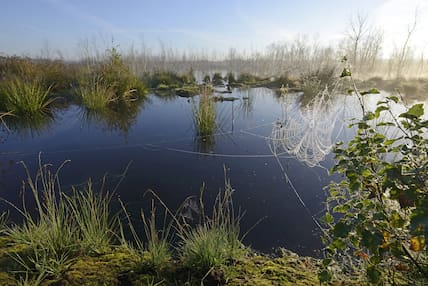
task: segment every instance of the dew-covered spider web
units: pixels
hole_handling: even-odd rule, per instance
[[[273,123],[272,133],[267,140],[273,154],[287,153],[294,156],[300,161],[311,167],[318,166],[330,152],[334,144],[336,143],[333,137],[334,131],[338,124],[344,125],[340,117],[344,115],[342,108],[347,104],[337,104],[337,101],[333,98],[334,93],[325,89],[312,99],[307,105],[303,107],[296,103],[295,104],[288,102],[286,98],[282,104],[282,117]]]

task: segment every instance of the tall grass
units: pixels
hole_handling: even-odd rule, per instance
[[[110,195],[101,193],[97,195],[93,193],[92,185],[90,180],[85,191],[77,191],[75,188],[69,196],[62,191],[59,179],[59,173],[66,161],[55,172],[49,164],[42,164],[40,157],[37,175],[33,178],[30,174],[29,169],[24,165],[27,175],[27,179],[23,191],[23,204],[21,208],[15,207],[23,216],[22,224],[6,227],[5,234],[11,238],[14,243],[28,246],[24,254],[15,253],[14,258],[22,267],[25,273],[30,274],[33,278],[43,274],[53,277],[60,277],[72,264],[79,255],[89,255],[103,253],[111,246],[117,224],[115,217],[111,217],[109,213]],[[30,190],[35,209],[35,213],[28,206],[26,198],[26,187]]]
[[[216,129],[216,107],[214,99],[204,92],[199,98],[198,107],[195,103],[193,106],[193,116],[197,135],[202,137],[211,136],[213,135]]]
[[[121,56],[114,47],[106,52],[106,58],[102,61],[90,63],[84,68],[82,68],[79,76],[77,92],[76,93],[80,102],[89,110],[102,111],[114,106],[114,104],[124,102],[131,102],[137,100],[146,93],[146,89],[143,83],[136,76],[132,74],[128,67],[124,63]]]
[[[165,211],[164,216],[163,228],[160,232],[156,227],[156,211],[155,202],[152,198],[152,206],[150,212],[150,218],[146,218],[143,210],[141,213],[142,220],[144,225],[144,230],[147,241],[147,251],[149,260],[149,265],[155,269],[158,269],[172,258],[170,247],[170,234],[172,223],[167,223],[168,213],[169,212]]]
[[[227,266],[230,262],[241,258],[247,251],[241,242],[245,235],[241,234],[240,227],[241,213],[235,211],[232,199],[232,188],[228,179],[225,179],[225,190],[217,195],[210,215],[206,214],[203,197],[204,187],[201,188],[199,204],[194,202],[193,197],[186,199],[174,213],[164,203],[152,190],[147,191],[155,198],[151,202],[150,216],[146,218],[143,209],[141,213],[144,229],[144,236],[142,240],[137,233],[123,204],[121,204],[127,217],[129,226],[134,239],[135,245],[126,244],[140,255],[143,265],[158,272],[177,254],[182,266],[201,277],[205,275],[213,269],[219,267]],[[156,223],[156,215],[160,215],[156,212],[155,200],[160,203],[164,211],[163,218],[163,224],[159,229]],[[193,221],[188,217],[189,205],[192,212],[199,216],[199,220]],[[172,246],[177,252],[171,252]],[[175,238],[179,241],[174,243]]]
[[[94,76],[89,76],[89,79],[84,79],[79,81],[79,87],[77,91],[77,94],[80,99],[81,103],[89,110],[97,111],[101,111],[108,107],[108,105],[114,102],[118,99],[114,91],[114,88],[101,77],[96,75],[92,75]]]
[[[2,212],[0,215],[0,235],[4,233],[6,230],[8,219],[8,213],[6,212]]]
[[[163,217],[163,224],[159,230],[156,221],[157,212],[154,199],[151,200],[150,217],[146,217],[143,210],[141,210],[141,218],[143,223],[144,231],[143,237],[137,233],[132,223],[123,203],[121,201],[122,208],[126,216],[131,233],[132,233],[134,244],[124,240],[124,244],[135,253],[141,257],[141,263],[144,268],[148,268],[149,270],[160,271],[172,258],[172,254],[170,246],[171,244],[172,235],[171,231],[175,222],[175,217],[164,204],[165,210]],[[151,193],[157,197],[151,190],[147,191]]]
[[[243,237],[240,231],[240,221],[242,217],[240,212],[235,212],[232,199],[233,190],[230,184],[229,180],[225,179],[225,190],[217,195],[213,208],[211,216],[206,216],[203,200],[203,188],[201,189],[200,204],[201,215],[199,224],[193,228],[183,228],[180,234],[182,241],[180,245],[180,256],[183,263],[186,267],[205,273],[214,268],[226,265],[231,261],[242,257],[246,251],[241,242]]]
[[[49,96],[52,86],[46,87],[40,79],[36,79],[26,80],[20,77],[13,77],[2,82],[0,86],[0,104],[6,111],[10,111],[18,116],[30,116],[37,113],[45,112],[54,99],[50,98]]]
[[[67,196],[68,207],[74,221],[79,232],[80,247],[84,252],[89,254],[96,253],[104,253],[112,244],[116,232],[118,228],[117,216],[111,216],[110,211],[110,202],[112,198],[110,194],[101,192],[97,194],[94,193],[92,181],[89,180],[85,189],[82,192],[74,188],[71,196]]]
[[[63,198],[58,179],[58,173],[62,166],[55,172],[51,171],[50,165],[43,165],[39,162],[39,169],[34,179],[30,176],[28,168],[24,165],[27,173],[27,185],[33,198],[37,213],[33,215],[25,203],[25,198],[23,197],[23,207],[19,210],[24,218],[22,225],[15,225],[7,230],[7,235],[12,238],[15,243],[26,244],[29,248],[30,254],[25,257],[17,256],[17,261],[28,271],[32,271],[38,273],[48,273],[52,275],[58,276],[64,271],[78,251],[79,245],[76,226],[72,222],[72,218],[65,201]],[[23,195],[24,197],[26,191],[24,186]]]

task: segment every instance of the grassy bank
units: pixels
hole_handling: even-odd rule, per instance
[[[33,201],[25,201],[36,207],[35,211],[25,204],[13,207],[23,216],[23,221],[17,224],[8,220],[6,212],[0,216],[0,285],[188,285],[314,285],[318,283],[317,276],[321,265],[318,259],[303,257],[283,249],[273,256],[257,253],[242,244],[243,235],[240,228],[241,213],[235,210],[232,200],[232,187],[226,178],[223,190],[219,192],[213,205],[208,208],[204,204],[204,187],[199,196],[187,199],[177,210],[170,210],[153,191],[146,192],[152,197],[151,208],[141,210],[141,222],[143,231],[137,232],[134,226],[124,205],[121,213],[114,215],[110,210],[111,201],[116,199],[113,192],[95,190],[90,179],[84,188],[62,189],[59,178],[62,165],[56,170],[50,166],[40,163],[36,175],[32,176],[27,172],[28,178],[24,181],[26,196]],[[192,220],[185,214],[192,210],[198,217]],[[131,233],[132,238],[125,239],[125,232]]]

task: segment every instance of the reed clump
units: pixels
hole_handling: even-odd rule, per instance
[[[200,95],[198,104],[194,103],[193,106],[193,117],[195,125],[197,136],[202,137],[209,137],[214,135],[216,128],[216,105],[213,97],[208,94],[204,92],[204,93]]]
[[[147,92],[144,85],[130,70],[124,62],[119,52],[114,47],[106,52],[106,59],[100,62],[94,62],[81,69],[76,90],[76,95],[79,102],[89,110],[100,111],[110,108],[116,104],[122,102],[131,102],[136,101],[143,97]]]

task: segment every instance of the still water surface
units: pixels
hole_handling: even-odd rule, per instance
[[[290,94],[283,98],[265,87],[245,90],[234,90],[231,95],[239,100],[216,102],[217,127],[213,139],[201,138],[196,135],[193,113],[197,105],[197,100],[178,97],[163,98],[150,94],[147,100],[129,112],[118,114],[90,115],[73,105],[57,112],[54,119],[43,122],[37,126],[10,126],[11,132],[2,131],[1,135],[0,176],[0,197],[20,205],[19,190],[26,173],[18,161],[24,161],[34,175],[37,166],[39,151],[43,161],[58,166],[65,160],[72,160],[63,169],[60,176],[62,184],[66,186],[81,184],[90,177],[96,184],[106,175],[111,185],[117,183],[126,166],[131,162],[124,178],[116,193],[136,218],[140,209],[147,205],[148,198],[143,196],[145,190],[152,189],[172,208],[176,208],[187,196],[198,195],[201,184],[206,184],[207,205],[224,185],[224,167],[235,191],[234,203],[246,212],[242,222],[242,228],[244,232],[264,218],[245,238],[245,243],[260,251],[270,251],[277,247],[285,247],[305,255],[316,255],[321,248],[320,232],[314,220],[323,214],[324,188],[330,181],[339,179],[326,174],[333,164],[330,147],[337,140],[348,140],[352,135],[344,120],[353,116],[358,106],[355,101],[344,96],[320,102],[322,106],[308,107],[299,102],[301,94]],[[114,207],[118,208],[117,199],[113,198]],[[0,208],[7,208],[7,204],[1,204]]]

